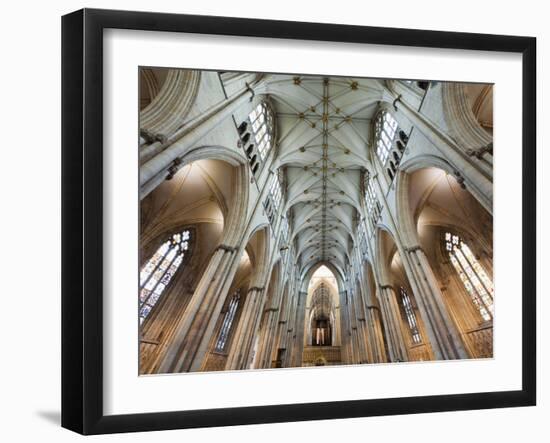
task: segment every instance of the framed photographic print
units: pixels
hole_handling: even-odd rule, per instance
[[[536,394],[535,313],[536,299],[535,38],[231,18],[85,9],[62,17],[63,185],[62,426],[84,434],[107,433],[535,405]]]

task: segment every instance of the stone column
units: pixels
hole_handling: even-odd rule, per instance
[[[251,287],[248,291],[239,322],[232,341],[226,365],[226,370],[233,370],[246,369],[248,362],[249,352],[251,349],[254,333],[263,304],[264,287]]]
[[[291,305],[293,297],[291,295],[292,289],[287,286],[286,290],[283,286],[283,293],[278,314],[278,320],[276,326],[276,336],[273,342],[272,354],[273,356],[273,347],[276,351],[280,348],[285,350],[284,358],[282,364],[284,367],[284,362],[288,360],[288,356],[290,352],[290,345],[288,329],[289,321],[291,314],[292,307]],[[290,286],[290,283],[286,284]]]
[[[292,336],[293,347],[292,354],[292,366],[296,367],[300,367],[302,363],[302,357],[304,346],[304,332],[305,310],[305,304],[307,300],[307,292],[299,291],[296,306],[294,327],[289,328],[290,332],[289,332]]]
[[[340,310],[341,318],[342,338],[341,347],[342,361],[345,363],[350,364],[355,362],[353,339],[353,332],[350,311],[349,301],[347,295],[347,291],[340,291],[340,304],[341,308]]]
[[[369,330],[369,334],[372,352],[372,361],[377,363],[386,362],[388,357],[386,355],[383,334],[380,322],[380,312],[378,306],[367,306],[367,326]]]
[[[412,271],[414,279],[420,290],[415,294],[419,309],[424,320],[434,355],[436,359],[460,359],[469,358],[457,329],[447,311],[439,285],[431,267],[424,252],[420,246],[413,246],[415,247],[405,248],[406,255]]]
[[[286,350],[285,354],[285,358],[283,362],[283,367],[291,367],[295,365],[294,360],[294,355],[296,351],[296,327],[298,305],[297,305],[299,296],[297,295],[291,298],[291,302],[289,305],[289,311],[286,323],[281,325],[282,333],[284,337],[284,346]],[[297,283],[294,288],[298,287]]]
[[[363,317],[362,310],[360,305],[363,301],[358,296],[358,292],[354,292],[354,300],[355,322],[357,334],[358,346],[358,363],[368,363],[367,338],[365,327],[365,318]]]
[[[176,327],[174,337],[164,354],[159,369],[160,373],[195,371],[200,369],[207,351],[220,312],[224,302],[224,295],[227,291],[239,264],[240,254],[235,253],[239,250],[234,247],[221,244],[215,251],[182,317]]]
[[[390,354],[390,361],[407,361],[408,359],[407,349],[401,325],[401,318],[394,288],[390,285],[382,285],[380,288],[380,301],[384,320],[386,327],[386,337],[388,341],[388,346]]]
[[[260,343],[258,361],[258,368],[270,368],[271,366],[274,343],[277,341],[279,310],[280,309],[272,307],[264,310],[265,322],[265,327],[261,336]]]
[[[363,326],[362,321],[361,323],[359,313],[360,311],[358,307],[359,301],[357,295],[357,291],[352,293],[351,307],[352,323],[352,333],[354,337],[355,359],[355,363],[367,363],[367,353],[365,345]]]

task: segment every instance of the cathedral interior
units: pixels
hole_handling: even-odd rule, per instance
[[[149,374],[488,358],[493,357],[493,85],[428,81],[206,71],[140,67],[139,115],[140,257],[139,322],[140,374]]]

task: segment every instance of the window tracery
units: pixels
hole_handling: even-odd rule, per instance
[[[398,126],[397,122],[391,114],[387,111],[380,112],[376,118],[375,125],[376,153],[382,165],[385,166],[389,158],[390,154],[397,130]]]
[[[240,124],[237,129],[241,140],[240,142],[245,151],[253,173],[256,174],[260,171],[260,166],[267,157],[273,145],[274,133],[274,119],[273,114],[267,103],[261,101],[250,113],[247,119]]]
[[[444,236],[444,245],[451,262],[461,281],[483,319],[486,321],[492,320],[493,314],[493,300],[494,292],[493,283],[469,247],[460,236],[447,231]]]
[[[187,229],[175,234],[162,244],[142,268],[140,272],[139,318],[141,324],[150,313],[159,300],[181,264],[185,254],[188,251],[191,234],[190,230]]]
[[[371,176],[369,171],[366,171],[364,177],[364,186],[365,200],[367,211],[369,215],[372,225],[375,226],[377,222],[381,212],[382,207],[378,200],[374,187],[373,180]]]
[[[418,344],[422,342],[413,306],[410,298],[404,286],[399,288],[400,293],[401,301],[403,308],[411,334],[413,343]]]
[[[225,313],[221,328],[216,342],[215,349],[218,352],[223,352],[226,348],[231,329],[232,327],[240,300],[240,288],[232,296],[227,309]]]

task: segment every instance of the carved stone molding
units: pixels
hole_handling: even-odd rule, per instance
[[[401,100],[402,94],[400,94],[393,100],[392,105],[393,107],[396,112],[398,111],[396,104],[397,102],[401,102]]]
[[[238,249],[237,247],[233,247],[228,245],[223,244],[219,244],[221,245],[218,245],[215,251],[220,250],[221,250],[232,253],[237,251]]]
[[[472,156],[477,158],[478,159],[483,159],[484,155],[487,154],[493,155],[493,142],[488,143],[488,144],[476,149],[467,149],[466,151],[469,156]]]
[[[142,128],[140,130],[140,136],[148,143],[152,143],[157,142],[164,143],[167,141],[167,137],[163,134],[159,133],[155,133],[149,130]]]
[[[152,100],[150,104],[143,109],[140,113],[140,128],[155,133],[171,134],[183,124],[195,101],[199,88],[201,75],[200,71],[170,69],[160,90]]]
[[[172,163],[168,169],[168,175],[166,176],[166,180],[171,180],[175,175],[181,167],[182,163],[183,163],[182,159],[178,157],[179,158],[174,159]]]
[[[478,146],[484,146],[492,142],[492,137],[482,128],[474,114],[468,101],[463,85],[459,83],[445,82],[442,87],[443,102],[445,114],[445,119],[452,133],[452,137],[466,150]]]

